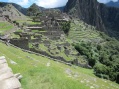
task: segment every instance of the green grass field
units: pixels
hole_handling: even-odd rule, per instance
[[[34,22],[29,19],[24,19],[26,20],[19,20],[15,21],[17,22],[21,25],[25,23],[29,25],[42,24],[39,22]]]
[[[38,56],[34,54],[30,54],[19,49],[9,46],[6,45],[0,42],[0,56],[5,56],[7,60],[9,65],[12,69],[14,73],[20,73],[24,76],[23,77],[21,80],[21,82],[23,89],[92,89],[119,89],[119,85],[110,81],[98,78],[93,74],[93,70],[86,69],[74,66],[68,66],[64,64],[54,61],[51,60],[45,57]],[[14,65],[10,63],[10,60],[16,61],[17,65]]]
[[[14,26],[8,22],[0,22],[0,34],[4,34],[6,31],[13,29],[11,28],[14,28]]]

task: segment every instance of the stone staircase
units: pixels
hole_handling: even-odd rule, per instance
[[[8,66],[7,62],[4,56],[1,56],[0,59],[0,89],[21,89],[21,85],[18,79],[19,78],[15,78],[19,75],[18,74],[14,75],[11,68],[9,67]]]

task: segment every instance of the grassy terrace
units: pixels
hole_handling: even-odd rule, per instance
[[[30,24],[34,24],[32,25],[36,24],[39,24],[39,22],[34,22],[26,20],[28,21],[25,23]],[[17,20],[17,22],[22,23],[26,22],[23,20]]]
[[[0,42],[0,56],[5,56],[7,60],[9,65],[12,69],[14,73],[20,73],[24,76],[23,77],[21,81],[22,87],[25,89],[92,89],[90,88],[99,89],[119,89],[119,85],[110,81],[106,80],[100,79],[94,76],[93,71],[93,70],[86,69],[78,67],[71,66],[71,67],[61,63],[53,61],[47,58],[39,56],[32,54],[30,54],[21,50],[10,46],[6,46],[6,45]],[[16,61],[17,65],[14,65],[10,63],[10,60]]]
[[[41,24],[40,22],[34,22],[30,19],[26,19],[24,20],[19,20],[15,21],[17,22],[21,25],[25,23],[30,25]]]
[[[102,38],[100,36],[99,32],[95,30],[91,30],[96,28],[92,27],[90,27],[90,26],[85,24],[81,21],[75,21],[75,23],[71,23],[71,29],[70,29],[68,38],[71,39],[75,40],[76,41],[87,40],[91,40],[98,39],[102,40]]]
[[[4,34],[6,31],[11,30],[14,26],[8,22],[2,22],[1,20],[0,25],[0,34]]]

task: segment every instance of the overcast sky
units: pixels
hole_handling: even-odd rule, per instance
[[[23,7],[28,7],[34,3],[35,3],[39,6],[46,7],[44,8],[49,8],[60,7],[66,5],[66,4],[68,0],[0,0],[0,1],[5,2],[11,2],[16,3],[22,6]],[[97,0],[102,3],[106,3],[110,1],[114,1],[115,2],[119,0]]]

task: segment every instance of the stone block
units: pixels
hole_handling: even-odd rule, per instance
[[[0,89],[20,89],[21,87],[21,85],[17,78],[13,77],[8,79],[7,79],[1,82],[0,83]]]
[[[14,76],[12,72],[9,71],[5,73],[0,75],[0,81],[2,81],[6,79],[10,78]]]
[[[3,60],[0,60],[0,64],[3,64],[7,62],[5,59],[1,59]]]

